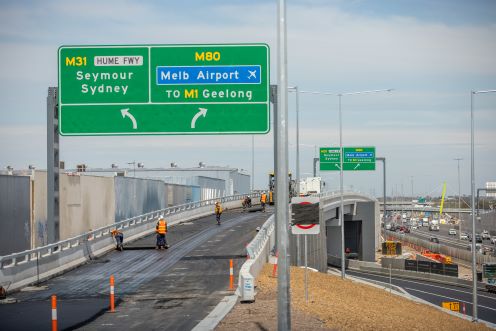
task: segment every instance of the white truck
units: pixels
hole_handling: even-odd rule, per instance
[[[323,184],[321,177],[307,177],[307,178],[300,180],[300,196],[307,196],[313,194],[317,194],[321,192]]]
[[[439,221],[436,219],[434,219],[430,221],[429,230],[430,231],[439,231]]]

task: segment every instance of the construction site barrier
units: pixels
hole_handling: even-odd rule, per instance
[[[271,250],[275,244],[275,218],[272,214],[263,225],[255,237],[246,247],[249,259],[241,266],[238,282],[238,289],[237,294],[239,295],[242,302],[250,302],[255,300],[254,281],[260,272],[264,264],[268,261]]]

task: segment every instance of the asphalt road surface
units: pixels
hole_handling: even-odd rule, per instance
[[[465,304],[466,310],[466,314],[472,316],[472,289],[469,288],[442,284],[419,280],[414,280],[396,277],[392,277],[392,284],[401,287],[411,295],[440,306],[443,301],[459,301],[461,308]],[[478,318],[492,323],[496,323],[496,295],[483,290],[478,290]],[[375,280],[389,284],[389,276],[377,275],[361,271],[347,270],[347,274],[362,278]]]
[[[51,313],[50,298],[53,293],[58,296],[58,316],[59,330],[80,328],[86,330],[189,330],[209,314],[224,296],[232,293],[229,289],[229,260],[234,259],[235,280],[237,278],[239,269],[246,259],[246,244],[250,242],[256,234],[256,227],[262,225],[270,215],[270,209],[267,213],[255,212],[227,211],[222,216],[222,225],[216,225],[215,216],[210,216],[193,221],[170,227],[167,240],[171,247],[167,250],[155,250],[155,234],[131,243],[124,242],[124,252],[113,251],[108,254],[78,268],[40,284],[47,287],[46,289],[13,293],[8,297],[18,299],[17,303],[0,305],[0,330],[51,330]],[[108,313],[109,303],[109,275],[115,276],[115,289],[117,304],[115,313]]]

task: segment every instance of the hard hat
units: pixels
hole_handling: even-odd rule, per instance
[[[160,219],[164,219],[164,215],[160,215],[159,218]]]

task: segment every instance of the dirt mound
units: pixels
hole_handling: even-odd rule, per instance
[[[337,276],[308,271],[309,281],[309,301],[307,305],[304,295],[304,269],[291,267],[291,292],[292,330],[434,330],[438,331],[443,330],[491,330],[482,323],[475,323],[450,315],[430,306],[412,301],[377,288],[343,279]],[[255,302],[251,304],[237,304],[218,326],[216,330],[220,331],[235,330],[249,331],[254,330],[277,330],[277,279],[272,277],[272,265],[266,265],[257,280],[258,293]]]

